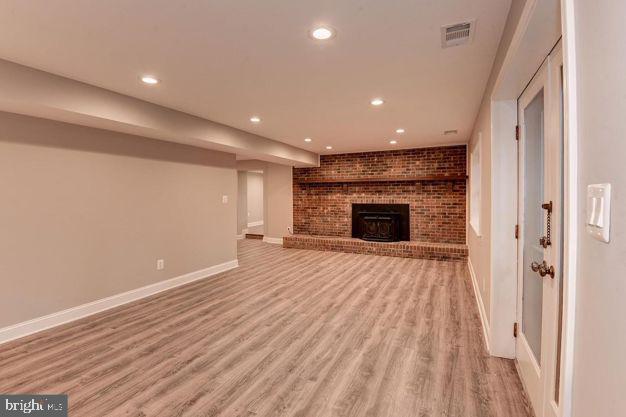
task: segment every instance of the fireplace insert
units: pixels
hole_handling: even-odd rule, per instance
[[[406,241],[410,240],[409,204],[352,204],[352,237],[359,238],[369,241],[391,242],[400,241]]]

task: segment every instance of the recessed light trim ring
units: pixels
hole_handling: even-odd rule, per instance
[[[140,77],[140,80],[145,84],[151,85],[155,85],[159,83],[161,81],[155,77],[151,75],[144,75]]]
[[[320,25],[315,27],[309,31],[309,36],[316,40],[323,41],[331,39],[335,37],[336,31],[332,27],[325,25]]]

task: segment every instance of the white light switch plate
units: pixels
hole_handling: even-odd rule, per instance
[[[607,183],[603,184],[592,184],[587,186],[586,223],[586,230],[591,236],[600,241],[608,243],[610,240],[610,214],[611,192],[611,185]]]
[[[223,195],[222,198],[222,202],[223,204],[227,204],[228,202],[228,195]]]

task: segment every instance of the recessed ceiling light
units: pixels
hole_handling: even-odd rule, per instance
[[[401,128],[397,128],[399,129],[396,129],[396,133],[401,134],[405,133],[405,129]]]
[[[141,77],[141,81],[146,84],[153,85],[158,84],[159,82],[159,81],[156,77],[148,75],[146,75]]]
[[[390,140],[389,143],[393,145],[397,144],[397,141],[395,140]]]
[[[375,98],[370,101],[371,105],[375,106],[379,106],[383,104],[384,102],[385,101],[381,98]]]
[[[251,122],[254,123],[259,123],[261,121],[260,117],[256,116],[252,116],[250,119]]]
[[[326,146],[327,151],[328,150],[331,150],[332,148],[332,146],[328,145],[330,146]]]
[[[454,130],[448,130],[444,131],[444,135],[455,135],[459,132],[456,129]]]
[[[304,139],[305,142],[311,142],[312,140],[312,139],[307,137],[307,138]]]
[[[310,36],[318,40],[327,40],[334,37],[335,35],[335,31],[331,28],[327,26],[318,26],[310,31]]]

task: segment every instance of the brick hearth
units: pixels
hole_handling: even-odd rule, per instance
[[[292,235],[283,238],[283,247],[290,248],[330,251],[377,255],[453,261],[462,261],[466,259],[468,254],[467,246],[463,244],[449,244],[417,242],[369,242],[358,239],[328,236]]]

